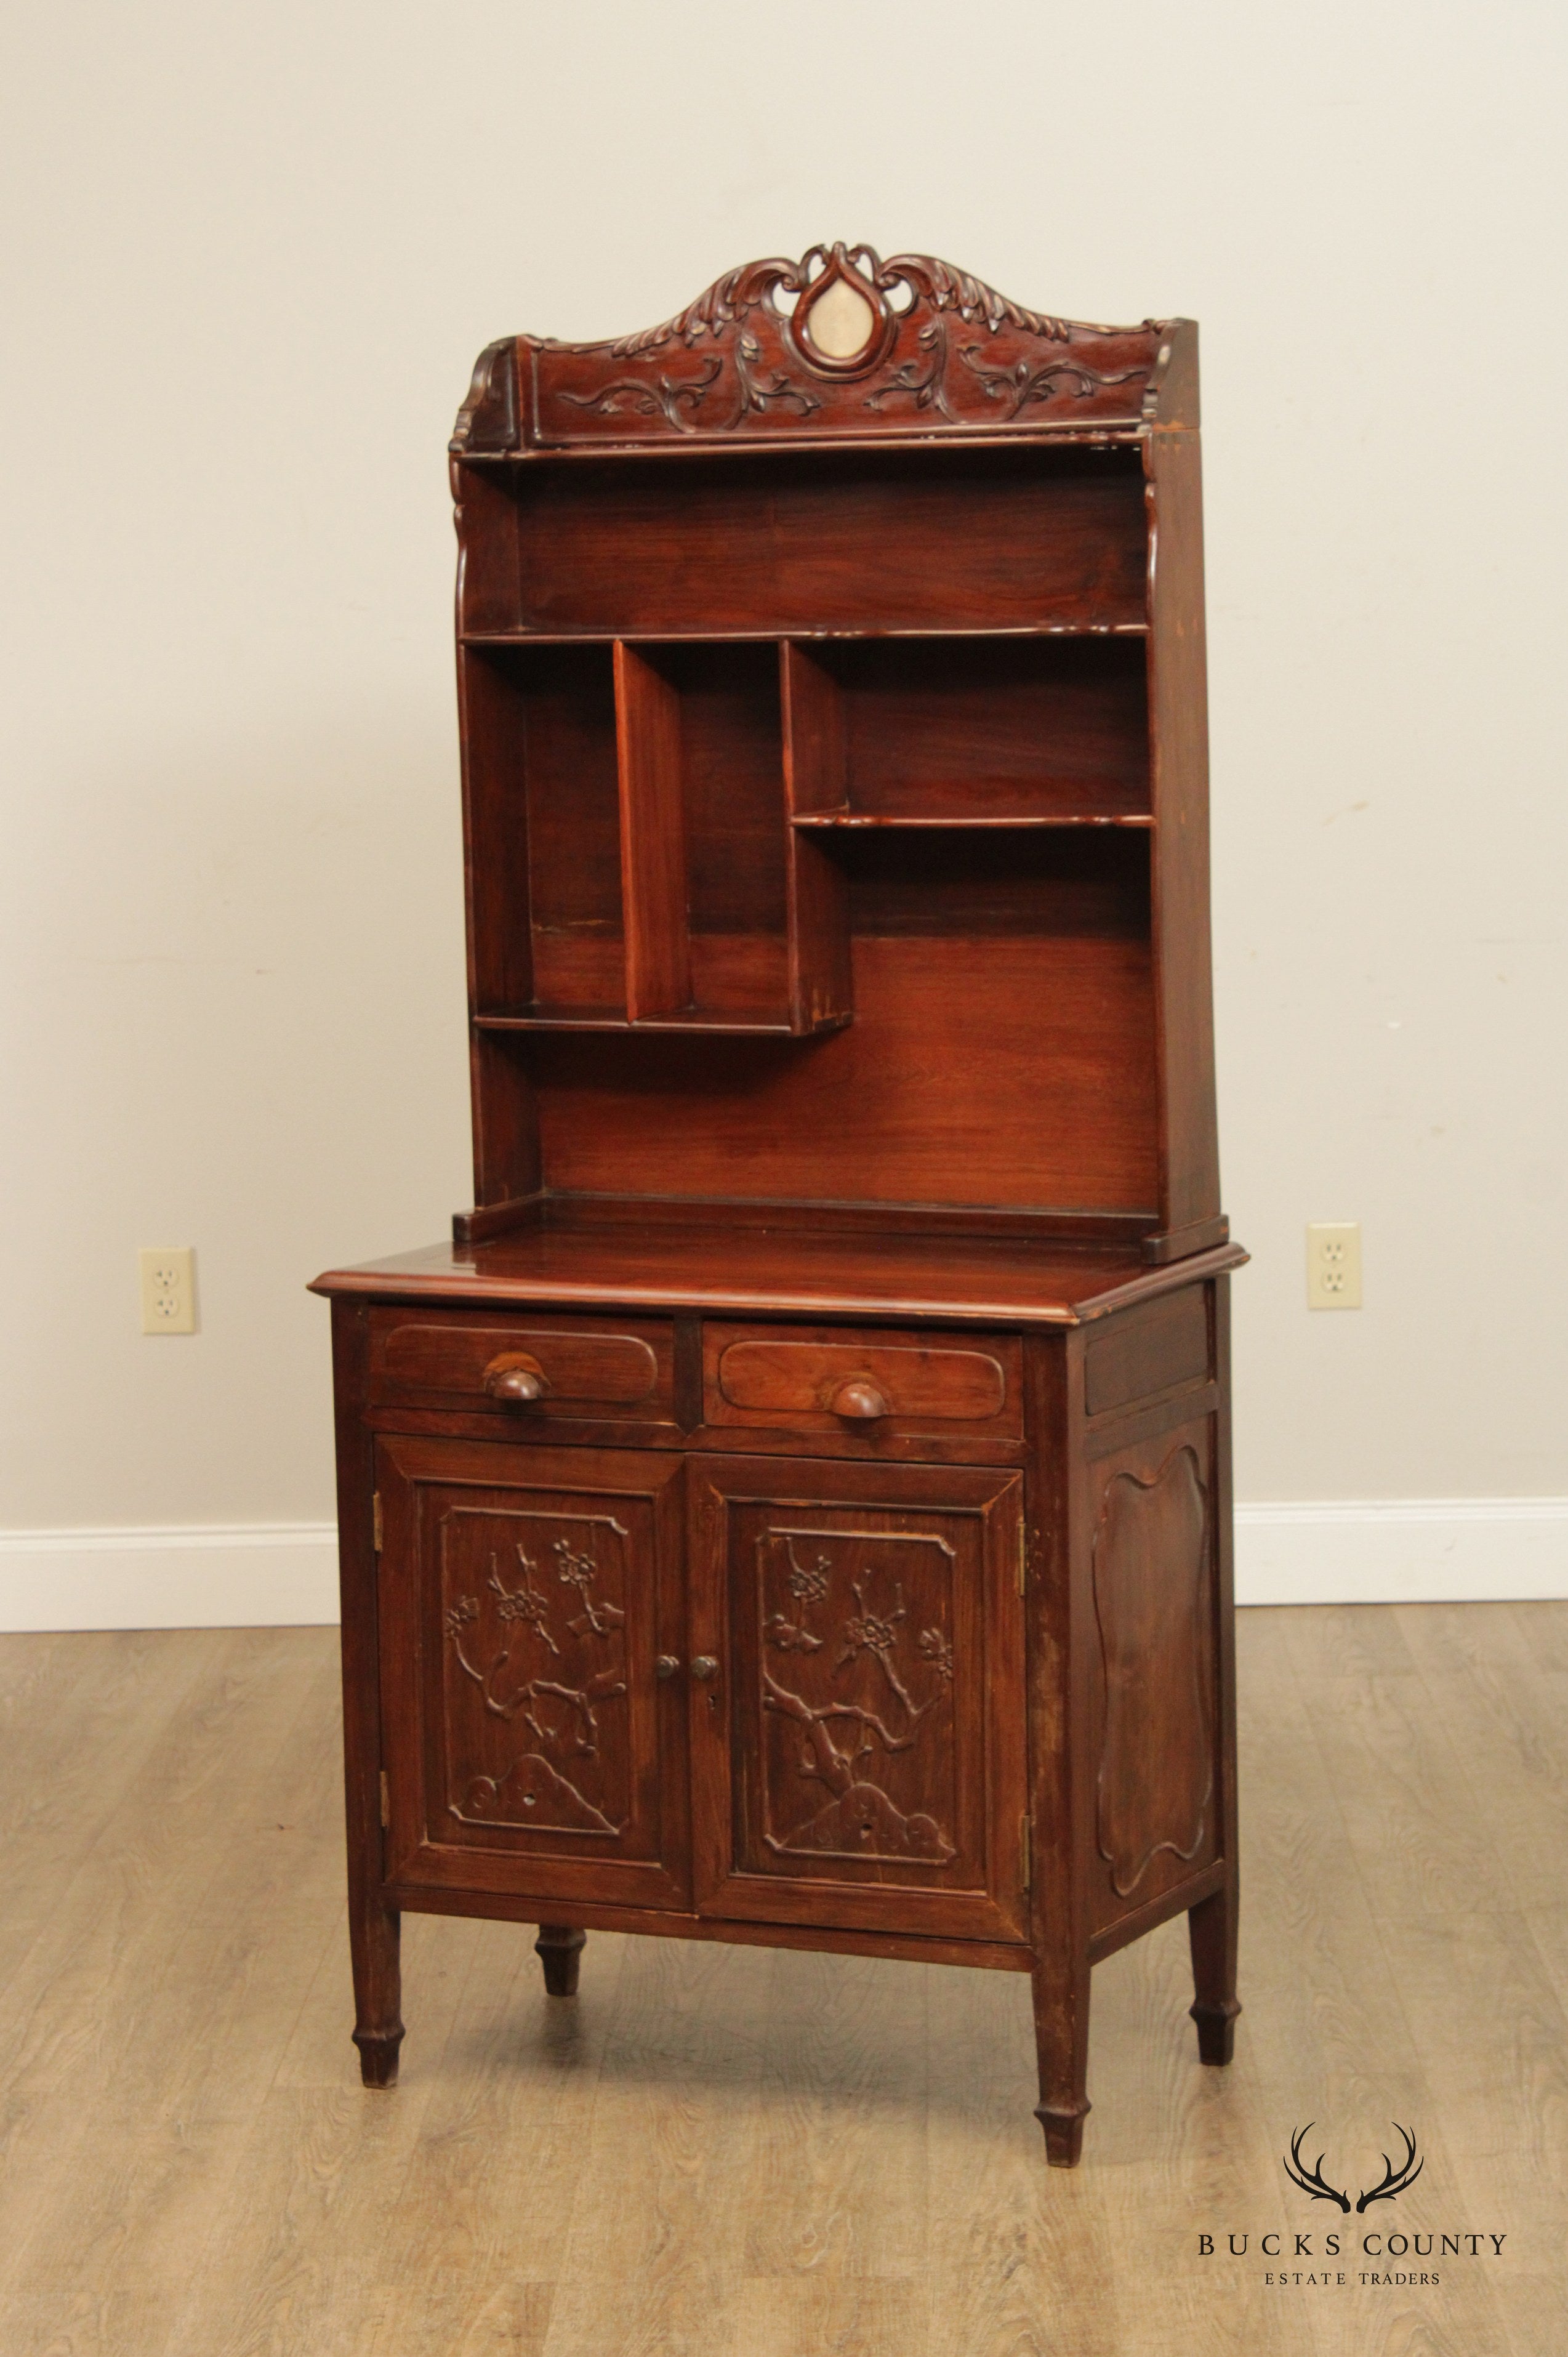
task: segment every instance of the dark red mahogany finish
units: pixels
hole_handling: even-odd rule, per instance
[[[1031,312],[940,261],[841,246],[735,270],[662,328],[596,346],[509,338],[482,355],[455,437],[476,1194],[452,1244],[321,1277],[334,1314],[355,2033],[368,2085],[396,2080],[403,1908],[531,1921],[552,1995],[574,1993],[585,1926],[862,1953],[1031,1972],[1048,2158],[1070,2167],[1082,2143],[1090,1964],[1178,1910],[1189,1913],[1200,2056],[1230,2059],[1237,1895],[1229,1430],[1228,1232],[1219,1203],[1208,955],[1206,721],[1196,328],[1185,320],[1095,328]]]

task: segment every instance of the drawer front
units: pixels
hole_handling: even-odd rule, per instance
[[[672,1339],[669,1327],[654,1322],[538,1317],[512,1320],[436,1311],[379,1310],[371,1312],[369,1389],[371,1402],[490,1412],[521,1426],[556,1419],[672,1423]]]
[[[879,1436],[921,1434],[1015,1439],[1022,1436],[1021,1345],[1016,1337],[957,1337],[836,1328],[769,1328],[708,1323],[704,1330],[704,1419],[711,1425],[859,1437],[873,1445]]]

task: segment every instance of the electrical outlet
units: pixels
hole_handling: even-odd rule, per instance
[[[1353,1222],[1307,1224],[1307,1305],[1310,1309],[1359,1309],[1361,1306],[1361,1247],[1359,1224]]]
[[[194,1248],[143,1248],[139,1254],[143,1333],[147,1334],[194,1334],[197,1330],[195,1294]]]

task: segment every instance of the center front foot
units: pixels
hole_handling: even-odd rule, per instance
[[[585,1932],[577,1927],[541,1923],[535,1947],[542,1964],[546,1990],[551,1996],[574,1996],[578,1991],[581,1952],[585,1944]]]

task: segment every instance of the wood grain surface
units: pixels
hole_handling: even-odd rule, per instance
[[[328,1630],[0,1638],[0,2343],[8,2357],[1142,2357],[1189,2351],[1416,2357],[1539,2357],[1561,2344],[1560,2255],[1568,2215],[1568,1606],[1254,1609],[1240,1616],[1246,1999],[1230,2072],[1205,2072],[1176,2029],[1191,1993],[1183,1925],[1173,1921],[1095,1970],[1095,2128],[1078,2172],[1046,2171],[1026,2100],[1033,2062],[1028,1989],[1021,1975],[590,1933],[576,1999],[546,1998],[527,1927],[410,1915],[403,1940],[412,2008],[399,2089],[374,2094],[358,2085],[341,1900],[336,1654]],[[1440,2287],[1265,2288],[1257,2235],[1325,2226],[1278,2165],[1290,2129],[1313,2118],[1354,2167],[1412,2122],[1425,2169],[1383,2226],[1505,2233],[1504,2256],[1444,2262]],[[1251,2234],[1247,2258],[1200,2258],[1202,2230]]]

